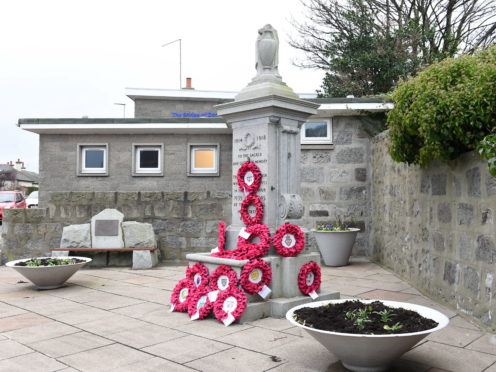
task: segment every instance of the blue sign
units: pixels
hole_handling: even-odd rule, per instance
[[[217,113],[211,112],[196,113],[194,112],[185,112],[181,113],[173,112],[171,113],[173,117],[182,118],[189,118],[212,117],[218,117]]]

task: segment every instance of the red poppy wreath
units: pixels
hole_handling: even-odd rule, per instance
[[[208,287],[204,287],[196,291],[190,296],[188,307],[188,314],[192,320],[203,319],[209,315],[213,307],[213,303],[209,301],[208,295],[209,289]]]
[[[258,293],[262,291],[266,286],[270,285],[272,277],[271,268],[265,261],[258,259],[248,262],[243,268],[240,278],[240,283],[242,287],[247,293],[252,294]]]
[[[253,162],[247,161],[241,165],[237,173],[237,181],[239,189],[243,192],[253,193],[257,192],[260,186],[262,178],[262,175],[257,165]]]
[[[321,272],[320,268],[316,262],[311,261],[302,266],[299,272],[298,277],[298,285],[301,292],[305,295],[316,294],[316,292],[319,288],[321,283]]]
[[[246,227],[245,232],[249,234],[249,238],[246,239],[238,235],[237,249],[232,251],[231,257],[237,259],[253,259],[262,257],[268,253],[270,246],[270,232],[267,226],[263,224],[258,224]],[[260,242],[258,243],[251,243],[251,240],[256,236],[259,238]]]
[[[219,265],[213,272],[210,277],[210,286],[211,290],[216,290],[223,291],[228,289],[232,287],[236,287],[238,283],[236,272],[230,267],[226,265]]]
[[[171,306],[171,311],[184,312],[188,312],[188,306],[191,295],[190,287],[191,281],[187,278],[183,278],[185,279],[180,280],[173,290],[171,296],[170,300]]]
[[[304,234],[300,228],[296,225],[286,223],[279,227],[272,239],[272,242],[274,246],[276,253],[284,257],[295,257],[304,249],[305,243],[304,238]]]
[[[219,252],[223,252],[225,248],[226,236],[226,232],[227,230],[226,225],[224,221],[220,221],[218,225],[218,240],[217,251]]]
[[[258,224],[263,221],[264,211],[264,207],[262,202],[259,196],[255,194],[249,194],[242,202],[241,206],[240,211],[241,218],[244,224],[248,226]],[[248,212],[248,207],[251,205],[255,206],[256,212],[255,216],[251,216]]]
[[[186,275],[187,279],[189,279],[192,290],[200,289],[207,286],[209,273],[207,268],[203,263],[197,262],[191,267],[188,266],[186,270]]]
[[[233,322],[241,317],[246,308],[247,298],[243,291],[238,288],[231,288],[231,289],[221,292],[218,297],[214,304],[214,314],[216,318],[227,326]]]

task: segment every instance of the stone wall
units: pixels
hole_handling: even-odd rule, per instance
[[[348,221],[353,219],[361,230],[354,247],[353,255],[369,255],[370,205],[370,176],[371,172],[370,153],[370,137],[363,129],[363,124],[359,117],[334,117],[332,121],[333,129],[333,144],[332,149],[318,150],[302,150],[301,157],[301,193],[305,206],[304,225],[309,228],[314,228],[317,224],[335,221],[339,218]]]
[[[228,224],[230,223],[231,199],[230,192],[220,190],[203,192],[53,192],[48,195],[47,208],[33,209],[15,209],[5,210],[5,219],[1,227],[2,249],[1,263],[14,259],[49,254],[49,249],[59,247],[63,227],[72,224],[88,223],[92,216],[107,208],[115,208],[124,213],[126,221],[148,222],[153,225],[163,259],[176,260],[184,259],[187,252],[206,252],[217,245],[217,226],[219,221],[223,220]]]
[[[474,153],[466,153],[450,164],[434,163],[427,169],[393,162],[388,153],[388,139],[385,133],[375,137],[372,146],[372,242],[375,259],[390,268],[419,288],[489,325],[496,326],[495,298],[496,288],[496,178],[490,176],[487,170],[487,164]]]

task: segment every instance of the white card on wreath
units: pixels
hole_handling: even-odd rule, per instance
[[[239,236],[245,239],[246,239],[250,238],[251,234],[246,231],[246,228],[242,228],[239,232]]]
[[[309,293],[309,296],[314,300],[319,297],[317,293],[314,291],[313,291]]]
[[[169,312],[173,312],[175,307],[176,306],[172,304],[170,307]]]
[[[216,301],[218,294],[219,290],[217,290],[209,292],[207,296],[210,302],[212,303]]]
[[[271,290],[268,286],[264,285],[263,288],[257,293],[264,299],[265,299],[271,294]]]
[[[218,253],[219,251],[218,247],[216,247],[212,249],[211,252],[212,253]]]
[[[190,319],[192,320],[196,320],[199,319],[199,311],[198,311],[192,316],[191,317]]]
[[[235,320],[235,319],[231,313],[229,313],[227,317],[223,320],[223,322],[226,327],[233,323]]]

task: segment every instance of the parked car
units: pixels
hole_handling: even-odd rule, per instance
[[[21,191],[0,191],[0,221],[4,220],[3,219],[3,210],[11,208],[26,208],[26,201]]]
[[[38,191],[32,191],[26,199],[27,208],[33,208],[38,207]]]

